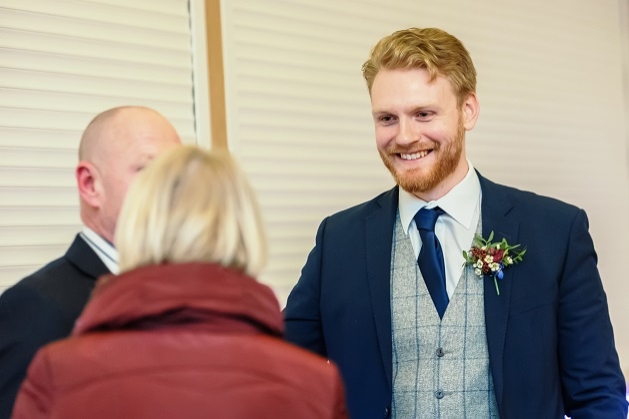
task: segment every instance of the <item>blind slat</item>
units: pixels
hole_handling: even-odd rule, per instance
[[[185,67],[158,67],[143,63],[115,61],[109,61],[100,57],[93,58],[81,56],[37,51],[29,51],[6,48],[0,48],[0,53],[3,58],[3,66],[16,69],[55,73],[62,73],[80,76],[90,76],[102,78],[113,78],[137,82],[144,81],[175,85],[188,83],[190,69]]]
[[[168,102],[169,101],[185,103],[182,99],[191,96],[191,86],[170,86],[159,83],[154,83],[85,76],[69,75],[61,73],[53,73],[26,71],[0,68],[0,85],[16,89],[33,90],[39,90],[45,92],[51,92],[80,94],[104,97],[118,97],[127,103],[142,99],[152,101]]]
[[[59,16],[81,20],[111,24],[126,25],[135,27],[165,30],[165,27],[176,33],[180,32],[185,33],[189,32],[188,19],[186,1],[178,0],[173,2],[173,7],[166,13],[149,9],[141,10],[133,7],[135,1],[130,1],[123,4],[114,4],[82,1],[78,0],[57,0],[53,2],[46,0],[30,0],[26,2],[19,0],[0,0],[0,7],[12,10],[26,11],[44,15]]]
[[[185,31],[178,33],[167,32],[163,30],[140,28],[136,26],[116,25],[80,19],[69,18],[64,16],[55,16],[48,14],[41,14],[16,10],[7,9],[3,10],[3,28],[17,29],[36,33],[105,41],[120,43],[128,43],[140,46],[186,50],[189,43],[189,38]]]
[[[170,50],[165,48],[152,48],[140,45],[127,44],[120,42],[119,43],[45,34],[20,30],[0,28],[0,47],[31,51],[42,52],[75,56],[133,63],[146,64],[168,67],[185,67],[191,60],[190,51],[185,49]]]

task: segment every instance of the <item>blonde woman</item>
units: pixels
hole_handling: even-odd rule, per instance
[[[194,146],[183,146],[159,158],[138,176],[123,207],[114,241],[120,254],[120,275],[101,278],[70,339],[51,344],[37,354],[19,394],[14,412],[14,418],[90,418],[346,418],[342,383],[336,367],[320,358],[282,341],[283,326],[279,305],[271,290],[254,279],[260,272],[266,260],[265,236],[260,215],[253,192],[242,172],[228,155],[204,151]]]

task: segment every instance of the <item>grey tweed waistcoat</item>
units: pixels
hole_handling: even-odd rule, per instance
[[[497,408],[489,362],[485,328],[483,281],[476,276],[470,267],[465,268],[442,319],[440,319],[419,269],[409,237],[404,233],[398,213],[394,232],[391,269],[392,342],[393,367],[392,371],[393,389],[392,417],[396,419],[434,418],[447,419],[461,419],[498,418]],[[476,231],[481,232],[480,220]]]

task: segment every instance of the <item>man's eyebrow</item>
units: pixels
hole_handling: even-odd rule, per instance
[[[439,109],[438,105],[431,103],[427,103],[425,104],[415,105],[404,110],[403,113],[414,113],[419,111],[434,110],[432,111]],[[382,109],[377,109],[372,111],[372,115],[389,114],[396,114],[388,110]]]

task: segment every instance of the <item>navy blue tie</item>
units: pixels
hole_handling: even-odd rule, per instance
[[[449,300],[446,290],[444,258],[440,243],[435,233],[435,225],[438,217],[445,212],[438,207],[432,209],[428,209],[424,207],[418,211],[414,218],[418,230],[422,241],[422,245],[418,259],[418,264],[427,287],[440,317],[442,318],[447,307]]]

